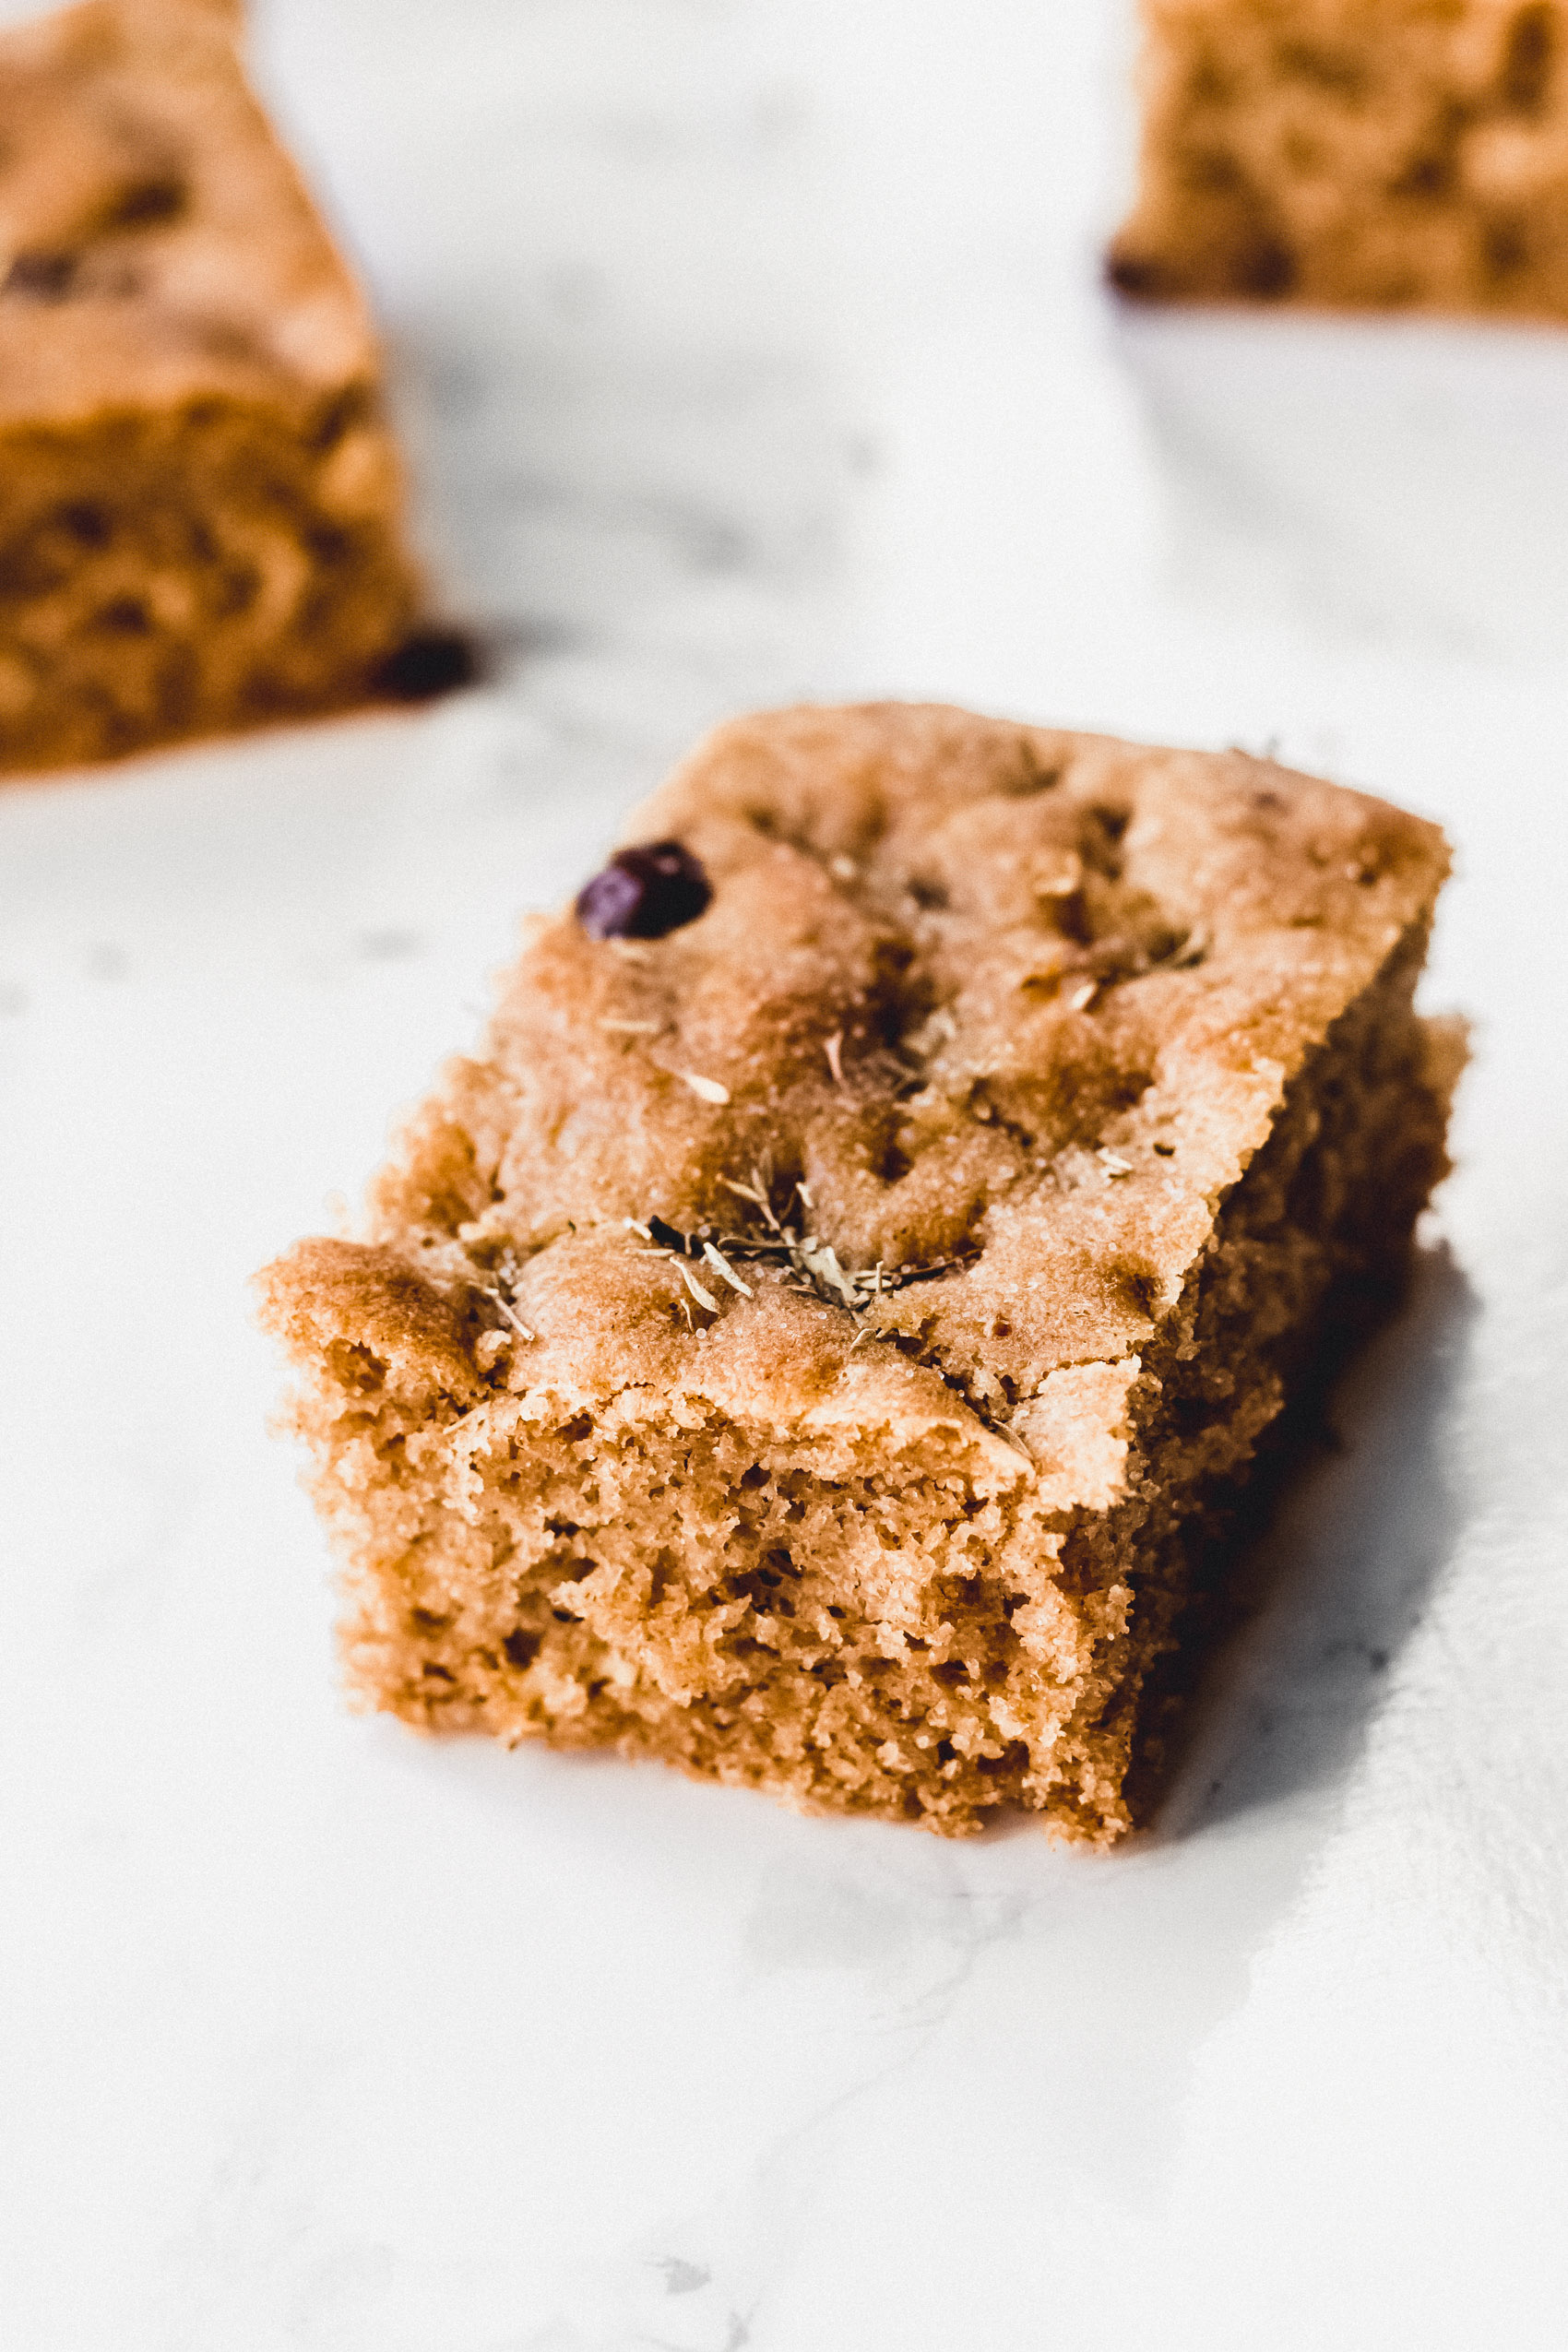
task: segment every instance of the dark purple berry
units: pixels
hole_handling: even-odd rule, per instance
[[[375,691],[406,703],[428,700],[474,682],[479,673],[479,661],[472,641],[459,631],[431,627],[415,631],[382,660],[372,678]]]
[[[618,850],[604,869],[587,884],[575,901],[578,921],[591,938],[658,939],[695,920],[709,905],[712,888],[701,863],[676,840],[665,840]]]

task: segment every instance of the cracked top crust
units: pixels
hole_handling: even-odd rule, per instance
[[[66,422],[107,410],[177,403],[208,395],[315,398],[326,388],[374,374],[377,358],[367,311],[246,83],[239,58],[240,10],[228,0],[91,0],[79,6],[0,34],[0,423]]]
[[[436,1283],[498,1283],[530,1337],[512,1349],[511,1387],[680,1386],[717,1322],[754,1323],[761,1309],[708,1276],[718,1313],[692,1314],[675,1262],[640,1253],[624,1221],[659,1217],[683,1233],[752,1231],[757,1213],[729,1188],[760,1176],[776,1205],[804,1182],[816,1231],[845,1266],[956,1265],[875,1301],[865,1318],[882,1332],[919,1336],[921,1355],[990,1415],[1060,1417],[1076,1385],[1051,1376],[1089,1365],[1119,1389],[1210,1234],[1218,1205],[1267,1135],[1287,1086],[1329,1028],[1405,942],[1420,944],[1449,860],[1438,829],[1385,803],[1242,754],[1169,751],[992,720],[943,707],[883,705],[766,713],[720,728],[635,817],[626,842],[677,837],[703,861],[714,896],[702,916],[658,942],[590,940],[569,912],[533,921],[480,1059],[456,1062],[373,1189],[371,1241],[421,1262]],[[799,1343],[840,1371],[857,1326],[846,1312],[801,1298],[786,1315]]]

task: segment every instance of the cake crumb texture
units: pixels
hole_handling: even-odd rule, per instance
[[[659,938],[593,937],[573,912],[533,920],[481,1052],[453,1063],[374,1184],[361,1239],[303,1241],[260,1277],[264,1313],[302,1373],[291,1413],[344,1570],[343,1652],[354,1693],[415,1726],[619,1748],[790,1800],[968,1833],[1004,1805],[1035,1809],[1058,1835],[1104,1844],[1132,1823],[1126,1784],[1151,1673],[1177,1641],[1194,1579],[1221,1553],[1253,1462],[1289,1398],[1400,1286],[1416,1216],[1440,1175],[1456,1040],[1411,1008],[1447,851],[1436,828],[1384,803],[1241,754],[1164,751],[910,705],[769,713],[719,729],[631,823],[626,843],[682,844],[712,888],[704,909]]]
[[[1568,316],[1568,6],[1561,0],[1144,0],[1143,139],[1138,201],[1111,252],[1111,278],[1127,295],[1153,301],[1226,301]]]
[[[220,0],[94,0],[0,34],[0,768],[53,767],[366,700],[414,621],[420,588],[402,542],[400,462],[382,409],[380,361],[363,302],[246,83],[239,53],[240,12]]]

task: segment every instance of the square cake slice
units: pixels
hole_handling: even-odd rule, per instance
[[[1267,302],[1568,317],[1568,0],[1144,0],[1144,137],[1137,207],[1112,246],[1110,275],[1124,292],[1140,299]]]
[[[353,1691],[413,1725],[618,1748],[789,1799],[966,1833],[1001,1805],[1034,1808],[1063,1835],[1102,1843],[1127,1828],[1142,1697],[1272,1423],[1362,1317],[1398,1289],[1417,1216],[1440,1174],[1455,1040],[1411,1010],[1446,849],[1435,827],[1376,801],[1243,755],[1159,750],[917,706],[791,709],[721,728],[634,819],[624,849],[565,912],[535,921],[479,1058],[455,1062],[373,1186],[364,1239],[305,1241],[262,1276],[265,1317],[304,1374],[292,1412],[346,1574],[345,1657]]]
[[[364,303],[246,83],[239,53],[239,11],[222,0],[95,0],[0,35],[0,769],[41,768],[122,754],[150,744],[354,704],[398,687],[419,594],[402,538],[400,466],[381,407],[380,362]]]

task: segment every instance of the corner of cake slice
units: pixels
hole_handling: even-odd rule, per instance
[[[1243,755],[1158,750],[922,707],[887,705],[764,714],[719,730],[631,823],[624,847],[565,912],[533,923],[479,1057],[454,1063],[373,1187],[362,1241],[305,1241],[261,1277],[265,1315],[303,1374],[291,1412],[345,1574],[344,1657],[356,1694],[417,1726],[622,1749],[794,1801],[968,1833],[1003,1805],[1036,1809],[1058,1835],[1104,1844],[1127,1828],[1142,1699],[1286,1402],[1399,1287],[1417,1216],[1440,1175],[1455,1039],[1411,1008],[1447,852],[1435,827],[1376,801]]]

